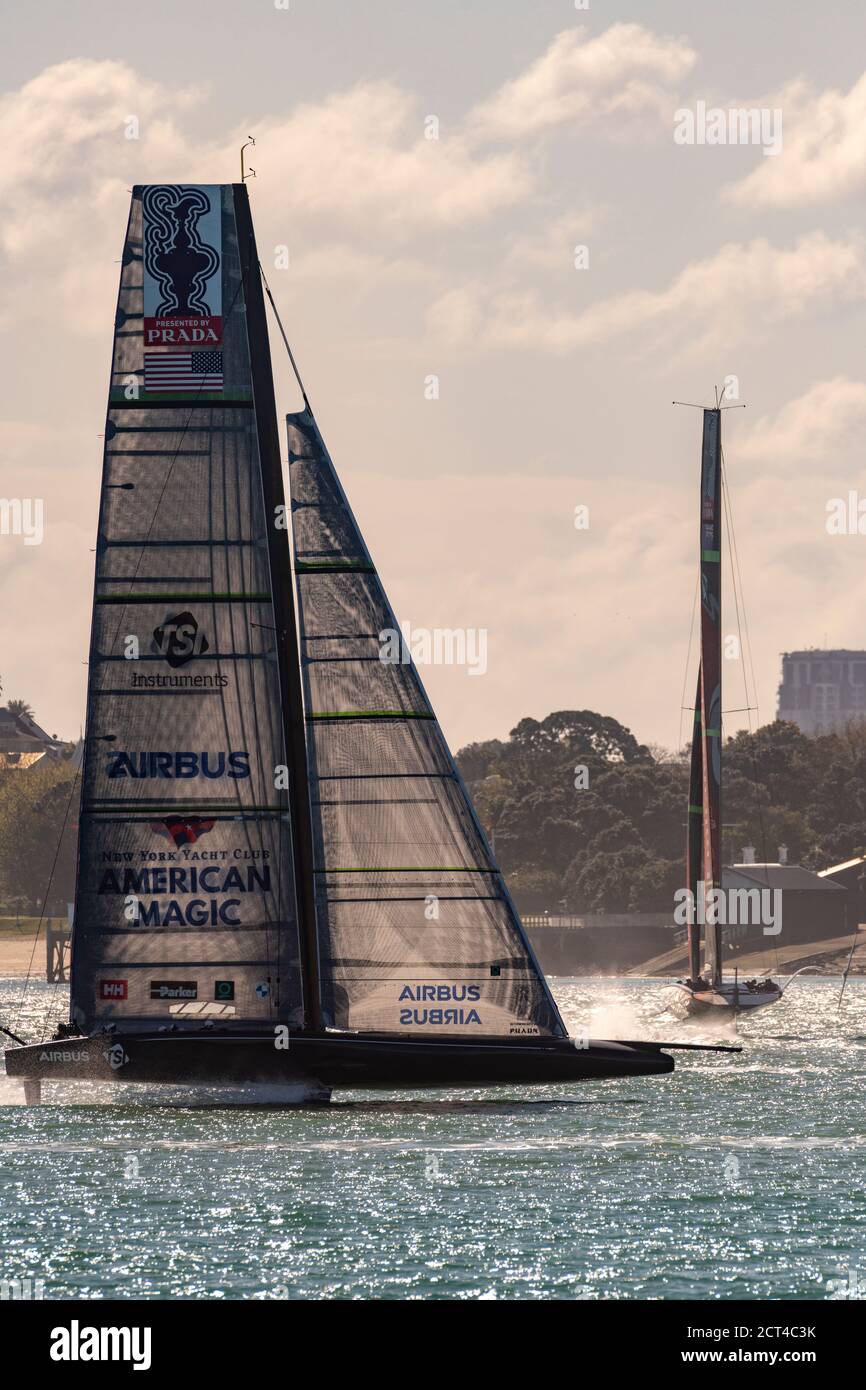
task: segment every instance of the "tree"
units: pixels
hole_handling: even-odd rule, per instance
[[[6,707],[12,715],[19,716],[24,716],[31,719],[35,716],[32,708],[25,700],[9,700]]]
[[[521,907],[532,910],[554,907],[564,898],[573,911],[665,910],[672,907],[674,889],[683,886],[689,771],[688,751],[677,755],[642,745],[617,721],[591,711],[559,711],[541,720],[521,719],[508,739],[473,744],[457,756],[485,825],[495,832],[497,857]],[[724,743],[723,861],[738,862],[745,844],[755,845],[759,859],[775,860],[780,844],[787,845],[790,860],[815,870],[857,855],[866,843],[866,721],[853,722],[844,730],[818,738],[808,737],[794,723],[775,721],[752,732],[741,731]],[[576,765],[587,768],[588,778],[575,779]]]
[[[550,714],[541,722],[526,717],[511,731],[510,738],[521,751],[536,755],[548,753],[567,753],[569,757],[581,753],[614,762],[652,759],[649,750],[638,743],[631,732],[611,717],[584,710],[580,711],[561,711]]]
[[[48,907],[53,912],[61,912],[74,891],[77,830],[77,774],[68,762],[44,759],[32,769],[8,771],[0,775],[0,894],[5,899],[23,898],[33,907],[48,896]],[[53,877],[50,872],[57,854]]]

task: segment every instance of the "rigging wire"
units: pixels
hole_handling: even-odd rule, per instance
[[[759,725],[760,717],[752,646],[749,631],[733,517],[733,512],[723,449],[720,445],[720,453],[722,480],[723,511],[729,552],[731,556],[731,577],[741,655],[745,699],[746,703],[742,712],[746,712],[750,743],[750,756],[753,774],[754,799],[759,821],[763,864],[767,865],[767,831],[760,789],[756,750],[754,743],[755,730],[752,724],[751,714],[754,709]],[[774,941],[771,948],[774,970],[778,972],[779,964],[778,947]],[[752,697],[749,691],[748,665],[751,665]]]
[[[696,616],[699,585],[699,575],[695,583],[687,649],[685,663],[681,696],[681,708],[679,724],[677,746],[678,751],[682,746],[683,728],[683,711],[690,709],[694,715],[694,707],[685,705],[685,700]]]
[[[757,679],[755,672],[753,648],[751,639],[742,580],[734,519],[723,449],[720,450],[724,488],[723,495],[725,506],[726,527],[732,559],[732,575],[735,597],[738,591],[742,615],[743,629],[745,633],[745,644],[741,643],[742,649],[748,658],[748,664],[751,670],[752,689],[755,702],[754,707],[759,724],[760,716]],[[744,661],[744,684],[747,691],[746,674],[746,665]],[[747,705],[750,700],[747,693]]]
[[[258,266],[262,281],[282,338],[296,379],[303,398],[305,407],[312,416],[312,411],[295,358],[261,263],[259,261]]]

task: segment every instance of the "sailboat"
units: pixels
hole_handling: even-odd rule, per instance
[[[777,1002],[783,990],[770,978],[740,981],[737,972],[726,978],[723,967],[723,914],[716,909],[717,896],[725,894],[722,884],[722,647],[721,622],[722,483],[721,407],[703,410],[700,536],[700,657],[694,710],[687,826],[686,887],[690,909],[687,922],[690,975],[677,983],[691,1015],[719,1009],[752,1010]],[[700,917],[704,917],[704,957],[702,969]],[[710,905],[708,911],[698,911],[698,906]]]
[[[288,418],[289,504],[285,499],[263,287],[246,185],[135,186],[123,252],[104,449],[83,761],[69,1017],[51,1041],[9,1047],[5,1067],[35,1103],[43,1079],[214,1085],[297,1084],[308,1097],[326,1098],[333,1087],[415,1087],[557,1082],[671,1072],[673,1043],[570,1039],[408,651],[383,660],[382,634],[400,631],[308,403]]]

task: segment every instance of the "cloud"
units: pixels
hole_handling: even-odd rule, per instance
[[[840,376],[816,383],[800,397],[786,403],[775,416],[762,416],[739,445],[738,454],[745,459],[786,468],[793,462],[830,461],[853,445],[860,449],[863,423],[866,418],[866,383]]]
[[[831,89],[819,92],[802,79],[787,85],[769,104],[783,111],[783,149],[781,155],[762,159],[747,177],[726,190],[728,200],[750,207],[788,207],[821,203],[846,196],[863,188],[866,183],[866,77],[864,73],[847,92]]]
[[[0,101],[0,140],[5,151],[6,176],[16,195],[6,200],[0,230],[0,243],[9,255],[26,254],[34,244],[53,240],[66,231],[65,217],[68,210],[87,211],[93,233],[101,229],[100,213],[115,187],[131,183],[141,168],[157,169],[168,155],[173,163],[183,141],[174,123],[177,117],[203,98],[196,89],[170,93],[157,83],[146,81],[124,62],[83,59],[68,60],[50,67]],[[139,122],[140,139],[126,139],[126,122],[132,116]]]
[[[617,23],[595,38],[587,39],[585,29],[565,29],[554,38],[547,50],[517,77],[505,83],[491,97],[477,105],[468,117],[467,126],[479,137],[516,140],[565,123],[603,121],[613,117],[636,118],[649,113],[670,116],[669,90],[691,69],[697,57],[685,40],[658,36],[639,24]]]
[[[526,197],[533,185],[530,166],[512,151],[483,154],[473,150],[459,129],[436,140],[425,139],[423,113],[415,97],[389,82],[363,83],[316,103],[304,103],[256,122],[256,159],[261,179],[254,187],[255,200],[290,210],[293,227],[327,218],[333,233],[335,222],[354,232],[360,222],[402,235],[472,222]],[[0,243],[9,255],[26,255],[34,246],[68,234],[70,214],[87,213],[92,227],[99,230],[99,213],[116,194],[134,181],[223,181],[234,168],[247,123],[203,141],[193,137],[186,122],[189,109],[205,101],[203,90],[178,91],[145,80],[123,62],[75,59],[52,66],[0,101],[0,131],[8,180],[17,187],[0,227]],[[138,121],[137,139],[125,138],[130,115]]]
[[[505,270],[538,270],[554,272],[569,272],[573,267],[576,246],[585,244],[588,237],[597,233],[608,215],[609,209],[599,204],[554,216],[531,234],[523,234],[510,239],[503,263]]]
[[[299,106],[286,117],[259,122],[256,136],[260,167],[270,181],[303,191],[291,214],[302,219],[326,214],[350,224],[360,218],[402,235],[436,227],[453,227],[483,218],[526,197],[533,185],[530,167],[523,157],[511,152],[483,155],[474,152],[460,131],[442,131],[440,140],[425,139],[422,113],[414,97],[386,82],[361,85],[318,104]]]
[[[804,237],[792,249],[779,249],[761,237],[745,244],[728,243],[706,259],[689,263],[662,291],[633,291],[601,300],[580,313],[563,312],[541,302],[536,292],[488,291],[478,283],[449,291],[432,304],[428,319],[430,329],[453,343],[469,336],[491,347],[518,347],[561,353],[610,341],[624,335],[642,335],[655,347],[666,346],[674,351],[686,342],[690,354],[724,341],[726,345],[793,318],[818,305],[824,307],[833,301],[863,297],[866,292],[866,264],[859,240],[833,240],[820,231]]]
[[[233,174],[248,124],[200,138],[189,125],[190,113],[208,99],[205,90],[178,91],[145,79],[125,62],[80,58],[51,66],[0,101],[0,140],[15,197],[6,200],[0,227],[0,250],[16,271],[8,275],[0,319],[6,326],[27,317],[42,323],[62,317],[76,336],[99,334],[115,293],[120,232],[131,184],[161,180],[219,182]],[[383,279],[424,278],[424,262],[392,253],[405,242],[481,220],[527,196],[533,186],[529,164],[515,152],[476,152],[458,131],[437,141],[425,140],[423,116],[416,98],[389,82],[364,84],[257,122],[256,162],[261,178],[251,186],[263,258],[272,244],[288,243],[297,256],[298,281],[345,281],[353,269],[367,280],[375,256]],[[353,254],[321,254],[322,247],[331,242],[357,246]],[[364,250],[356,245],[365,234],[377,249]],[[137,122],[136,139],[127,138],[131,117]],[[36,293],[35,284],[51,285],[51,295]]]

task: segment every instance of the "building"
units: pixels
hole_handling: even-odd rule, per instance
[[[849,926],[852,931],[855,925],[866,924],[866,856],[856,856],[819,872],[819,877],[846,888],[848,892],[849,902],[849,912],[848,916]]]
[[[777,718],[797,724],[804,733],[812,735],[825,734],[844,727],[850,720],[866,718],[866,651],[813,649],[782,654],[782,681],[778,690]]]
[[[29,715],[13,713],[6,708],[0,708],[0,769],[25,769],[32,766],[46,756],[58,756],[61,752],[62,745],[53,740]]]
[[[781,929],[778,935],[767,935],[761,922],[731,924],[723,929],[723,939],[733,947],[763,946],[769,949],[844,936],[849,929],[847,908],[849,895],[845,884],[797,865],[788,864],[782,854],[783,863],[754,863],[747,860],[723,869],[722,883],[725,889],[778,891],[781,895]]]

